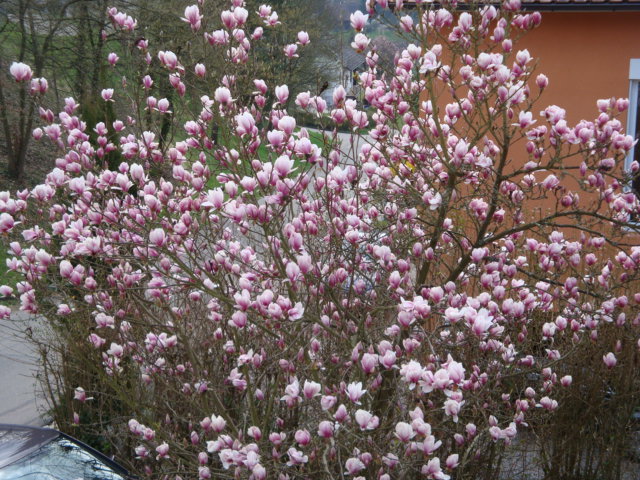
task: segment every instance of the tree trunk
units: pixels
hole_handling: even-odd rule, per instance
[[[8,167],[7,169],[9,176],[16,180],[22,180],[24,176],[24,172],[26,160],[27,146],[20,142],[14,146],[13,154],[9,155],[8,163]]]

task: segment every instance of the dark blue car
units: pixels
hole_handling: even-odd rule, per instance
[[[127,480],[136,479],[127,470],[101,453],[63,433],[52,429],[13,425],[0,424],[0,480]]]

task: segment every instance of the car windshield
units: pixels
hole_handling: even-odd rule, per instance
[[[0,469],[0,480],[127,480],[93,455],[76,444],[60,436],[59,438],[47,444],[28,456],[12,464]]]

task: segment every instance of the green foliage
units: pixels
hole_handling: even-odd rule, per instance
[[[3,284],[13,285],[22,280],[22,276],[14,271],[8,269],[7,264],[7,259],[12,258],[8,253],[9,246],[6,238],[2,238],[0,241],[0,276]]]

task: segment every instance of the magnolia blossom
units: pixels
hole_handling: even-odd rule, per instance
[[[415,432],[410,424],[403,422],[399,422],[395,428],[395,436],[402,442],[407,442],[411,440],[415,436]]]
[[[276,97],[278,100],[279,104],[284,104],[287,100],[289,96],[289,90],[287,85],[279,85],[281,86],[276,86],[275,91]]]
[[[308,456],[301,451],[297,450],[292,447],[286,452],[290,460],[286,463],[291,466],[298,465],[302,465],[308,462]]]
[[[297,33],[298,43],[303,46],[304,46],[310,43],[310,39],[308,33],[304,31],[301,31]]]
[[[354,12],[350,17],[351,27],[358,32],[362,31],[368,20],[368,15],[363,14],[360,10]]]
[[[603,356],[603,360],[605,364],[608,368],[612,368],[616,366],[617,362],[617,360],[615,354],[611,352],[609,352]]]
[[[359,405],[361,397],[367,392],[362,387],[362,382],[358,382],[356,383],[352,383],[347,386],[347,394],[350,400],[354,403]]]
[[[319,395],[321,389],[321,385],[319,383],[307,380],[305,380],[303,387],[303,393],[305,398],[309,399]]]
[[[0,213],[0,233],[4,233],[8,232],[12,230],[15,224],[14,218],[11,215],[7,213]]]
[[[297,58],[299,55],[297,53],[298,46],[295,44],[290,44],[284,47],[284,53],[287,58]]]
[[[472,318],[472,330],[476,335],[480,336],[484,335],[491,326],[493,318],[490,314],[486,309],[482,308],[483,309],[478,310]]]
[[[368,46],[370,42],[370,39],[365,35],[361,33],[358,33],[355,37],[353,42],[351,44],[352,48],[353,48],[359,53],[360,53],[367,49]]]
[[[223,105],[227,105],[232,102],[232,100],[231,93],[229,89],[225,87],[218,87],[214,93],[214,97],[216,101]]]
[[[105,88],[101,93],[102,99],[106,102],[113,101],[113,88]]]
[[[190,24],[192,29],[194,32],[200,29],[201,25],[201,21],[203,17],[200,13],[199,9],[197,5],[192,5],[185,8],[184,16],[182,20]]]
[[[349,458],[345,463],[346,470],[345,474],[350,475],[354,475],[362,471],[365,467],[364,463],[360,460],[356,458]]]
[[[379,417],[375,416],[369,412],[364,410],[357,410],[355,414],[355,418],[356,422],[362,430],[372,430],[378,427],[379,423]]]
[[[10,73],[14,78],[16,82],[27,82],[31,80],[33,74],[31,68],[27,65],[23,63],[19,62],[13,62],[10,67]]]

